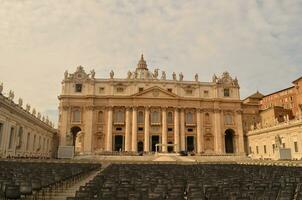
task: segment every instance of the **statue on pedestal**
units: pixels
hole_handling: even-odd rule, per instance
[[[18,100],[18,104],[21,108],[23,104],[23,102],[22,98],[19,98]]]
[[[12,102],[14,98],[14,93],[11,89],[9,92],[9,97],[8,97]]]
[[[174,73],[173,71],[172,77],[175,82],[177,80],[176,75],[175,71]]]
[[[198,74],[196,72],[195,77],[195,81],[198,82]]]
[[[95,70],[93,70],[95,69],[91,70],[91,78],[94,79],[95,79]]]
[[[0,86],[0,95],[3,91],[3,83],[1,83]]]
[[[131,79],[132,74],[130,70],[129,70],[127,74],[127,79]]]
[[[159,69],[155,69],[153,74],[153,78],[156,79],[158,78],[159,72],[158,74]]]
[[[215,73],[212,78],[212,82],[215,83],[216,83],[218,79]]]
[[[183,81],[183,77],[184,77],[182,73],[182,71],[179,75],[179,81]]]
[[[113,79],[114,77],[114,71],[112,69],[110,73],[110,78]]]
[[[26,104],[26,111],[29,112],[30,110],[30,105],[28,104]]]
[[[68,77],[68,73],[67,69],[64,73],[64,78],[67,79]]]
[[[162,71],[162,75],[161,78],[162,80],[166,80],[166,72],[164,71]]]

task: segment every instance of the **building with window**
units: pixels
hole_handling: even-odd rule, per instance
[[[154,152],[156,144],[162,144],[159,151],[166,152],[178,152],[182,150],[192,151],[200,154],[205,153],[221,154],[228,153],[244,153],[244,136],[242,124],[242,102],[240,98],[237,78],[232,78],[227,71],[217,78],[215,74],[210,82],[203,82],[198,80],[198,73],[193,80],[184,80],[184,76],[181,72],[178,77],[174,71],[168,79],[166,72],[155,69],[152,73],[148,68],[142,55],[134,71],[129,71],[125,78],[116,78],[111,70],[109,78],[95,78],[95,72],[86,73],[83,67],[79,66],[74,73],[65,72],[64,80],[62,82],[62,90],[59,96],[59,120],[60,146],[75,145],[78,152],[90,154],[101,152],[123,151],[130,152]],[[165,144],[172,144],[168,148]]]
[[[28,103],[24,109],[23,106],[23,101],[20,97],[17,104],[14,101],[14,93],[11,91],[9,91],[8,97],[4,96],[3,89],[3,84],[0,85],[0,158],[11,157],[38,157],[49,158],[56,154],[57,136],[57,130],[53,127],[53,123],[39,113],[38,114],[34,108],[31,110],[30,106]]]

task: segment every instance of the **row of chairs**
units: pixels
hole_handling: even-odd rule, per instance
[[[242,165],[230,164],[200,164],[188,165],[166,164],[162,165],[154,164],[112,164],[99,174],[92,180],[79,188],[74,197],[68,197],[67,200],[91,200],[95,199],[104,200],[137,200],[146,199],[201,200],[205,199],[216,200],[255,200],[253,199],[273,200],[277,199],[282,200],[302,199],[302,169],[297,167],[263,166]]]
[[[0,161],[0,199],[19,199],[25,197],[30,197],[34,199],[39,199],[44,198],[46,193],[51,195],[52,193],[64,188],[82,178],[87,173],[100,167],[100,164],[91,164],[69,163],[34,162],[8,161]]]

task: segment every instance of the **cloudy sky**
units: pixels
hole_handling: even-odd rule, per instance
[[[141,53],[145,55],[149,68],[159,68],[166,71],[169,76],[174,72],[183,72],[185,79],[191,80],[196,72],[202,81],[209,81],[214,73],[220,75],[224,71],[229,71],[232,76],[237,76],[241,87],[241,98],[245,97],[257,90],[265,94],[291,86],[291,82],[302,74],[302,1],[290,0],[261,1],[243,0],[208,1],[190,0],[150,0],[146,1],[82,0],[0,0],[0,82],[4,82],[5,94],[11,89],[15,91],[15,99],[22,97],[25,103],[29,102],[34,107],[57,122],[58,96],[60,92],[61,82],[65,69],[72,73],[78,65],[84,66],[87,71],[96,69],[96,77],[108,77],[109,71],[113,69],[117,77],[126,77],[127,70],[134,69]]]

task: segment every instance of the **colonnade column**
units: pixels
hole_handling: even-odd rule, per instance
[[[166,147],[167,141],[167,119],[166,108],[162,108],[162,144],[165,146],[162,146],[162,152],[167,152],[167,145]]]
[[[137,108],[135,107],[133,107],[132,118],[132,150],[133,152],[137,152]]]
[[[201,153],[202,151],[202,143],[201,138],[202,140],[201,125],[201,116],[200,109],[197,109],[197,113],[196,111],[197,117],[197,153]]]
[[[130,118],[130,108],[127,107],[126,110],[126,118],[125,133],[125,151],[131,151],[131,137],[130,133],[131,129]]]
[[[239,110],[235,113],[237,113],[237,119],[236,123],[238,128],[237,130],[238,138],[239,142],[238,140],[238,151],[235,153],[244,153],[244,140],[243,133],[242,118],[242,112],[243,111]],[[235,149],[236,151],[236,148]]]
[[[113,112],[112,107],[108,107],[107,115],[108,119],[107,124],[107,128],[106,143],[106,151],[112,151],[112,130],[113,116]]]
[[[222,137],[223,137],[221,129],[221,111],[217,109],[218,110],[214,110],[214,124],[213,122],[214,126],[214,130],[215,146],[214,144],[215,148],[215,152],[218,153],[222,153]]]
[[[185,117],[184,108],[181,108],[180,117],[180,124],[181,122],[180,127],[180,150],[183,151],[185,150]]]
[[[175,108],[174,113],[174,144],[176,144],[175,147],[174,151],[177,152],[179,152],[180,147],[179,132],[179,112],[178,108]]]
[[[150,137],[149,134],[150,127],[149,122],[150,124],[149,120],[150,112],[148,107],[146,107],[145,110],[145,115],[144,126],[145,124],[144,128],[145,126],[144,133],[144,150],[145,152],[149,152],[150,147],[149,146],[150,139],[148,138]]]

